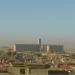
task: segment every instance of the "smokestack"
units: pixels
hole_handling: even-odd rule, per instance
[[[39,44],[41,47],[41,37],[39,40]]]
[[[41,53],[41,38],[39,38],[39,41],[40,51]]]

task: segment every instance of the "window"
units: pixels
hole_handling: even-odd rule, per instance
[[[20,69],[20,74],[25,74],[25,69]]]

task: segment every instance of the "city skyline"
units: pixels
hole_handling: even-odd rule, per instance
[[[60,0],[62,1],[58,0],[12,0],[14,1],[7,0],[4,0],[0,1],[0,46],[8,46],[13,43],[15,42],[18,43],[36,43],[38,38],[41,38],[43,42],[43,43],[54,44],[61,44],[65,45],[65,47],[74,48],[75,48],[75,21],[74,23],[75,19],[75,0]]]

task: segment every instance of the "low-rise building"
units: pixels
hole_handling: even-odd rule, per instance
[[[38,64],[26,64],[28,65],[24,64],[13,64],[13,66],[11,68],[10,66],[8,70],[10,74],[15,75],[48,75],[48,70],[50,66],[51,65]]]
[[[52,75],[56,74],[59,75],[57,74],[62,75],[60,74],[65,75],[63,74],[68,75],[69,75],[69,72],[64,70],[60,68],[55,67],[51,67],[51,65],[47,64],[25,64],[21,63],[19,64],[18,62],[17,64],[13,64],[13,65],[9,67],[8,71],[10,74],[11,75]]]

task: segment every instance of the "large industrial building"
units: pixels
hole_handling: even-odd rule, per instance
[[[54,53],[55,52],[59,53],[64,52],[64,46],[62,45],[55,45],[43,44],[42,46],[41,41],[41,39],[39,39],[39,43],[37,44],[14,44],[13,49],[14,52],[23,52],[27,51],[38,52],[49,52]]]
[[[37,52],[41,52],[41,39],[39,39],[39,44],[14,44],[13,49],[13,51],[19,52],[30,51]]]
[[[56,52],[60,53],[64,52],[64,46],[62,45],[49,45],[49,51],[52,52]]]
[[[47,52],[56,53],[54,52],[60,53],[64,52],[64,46],[62,45],[49,45],[45,44],[47,45],[43,45],[43,52]]]
[[[16,44],[15,43],[14,48],[13,50],[18,52],[29,51],[35,51],[39,52],[40,51],[40,47],[39,44]]]

